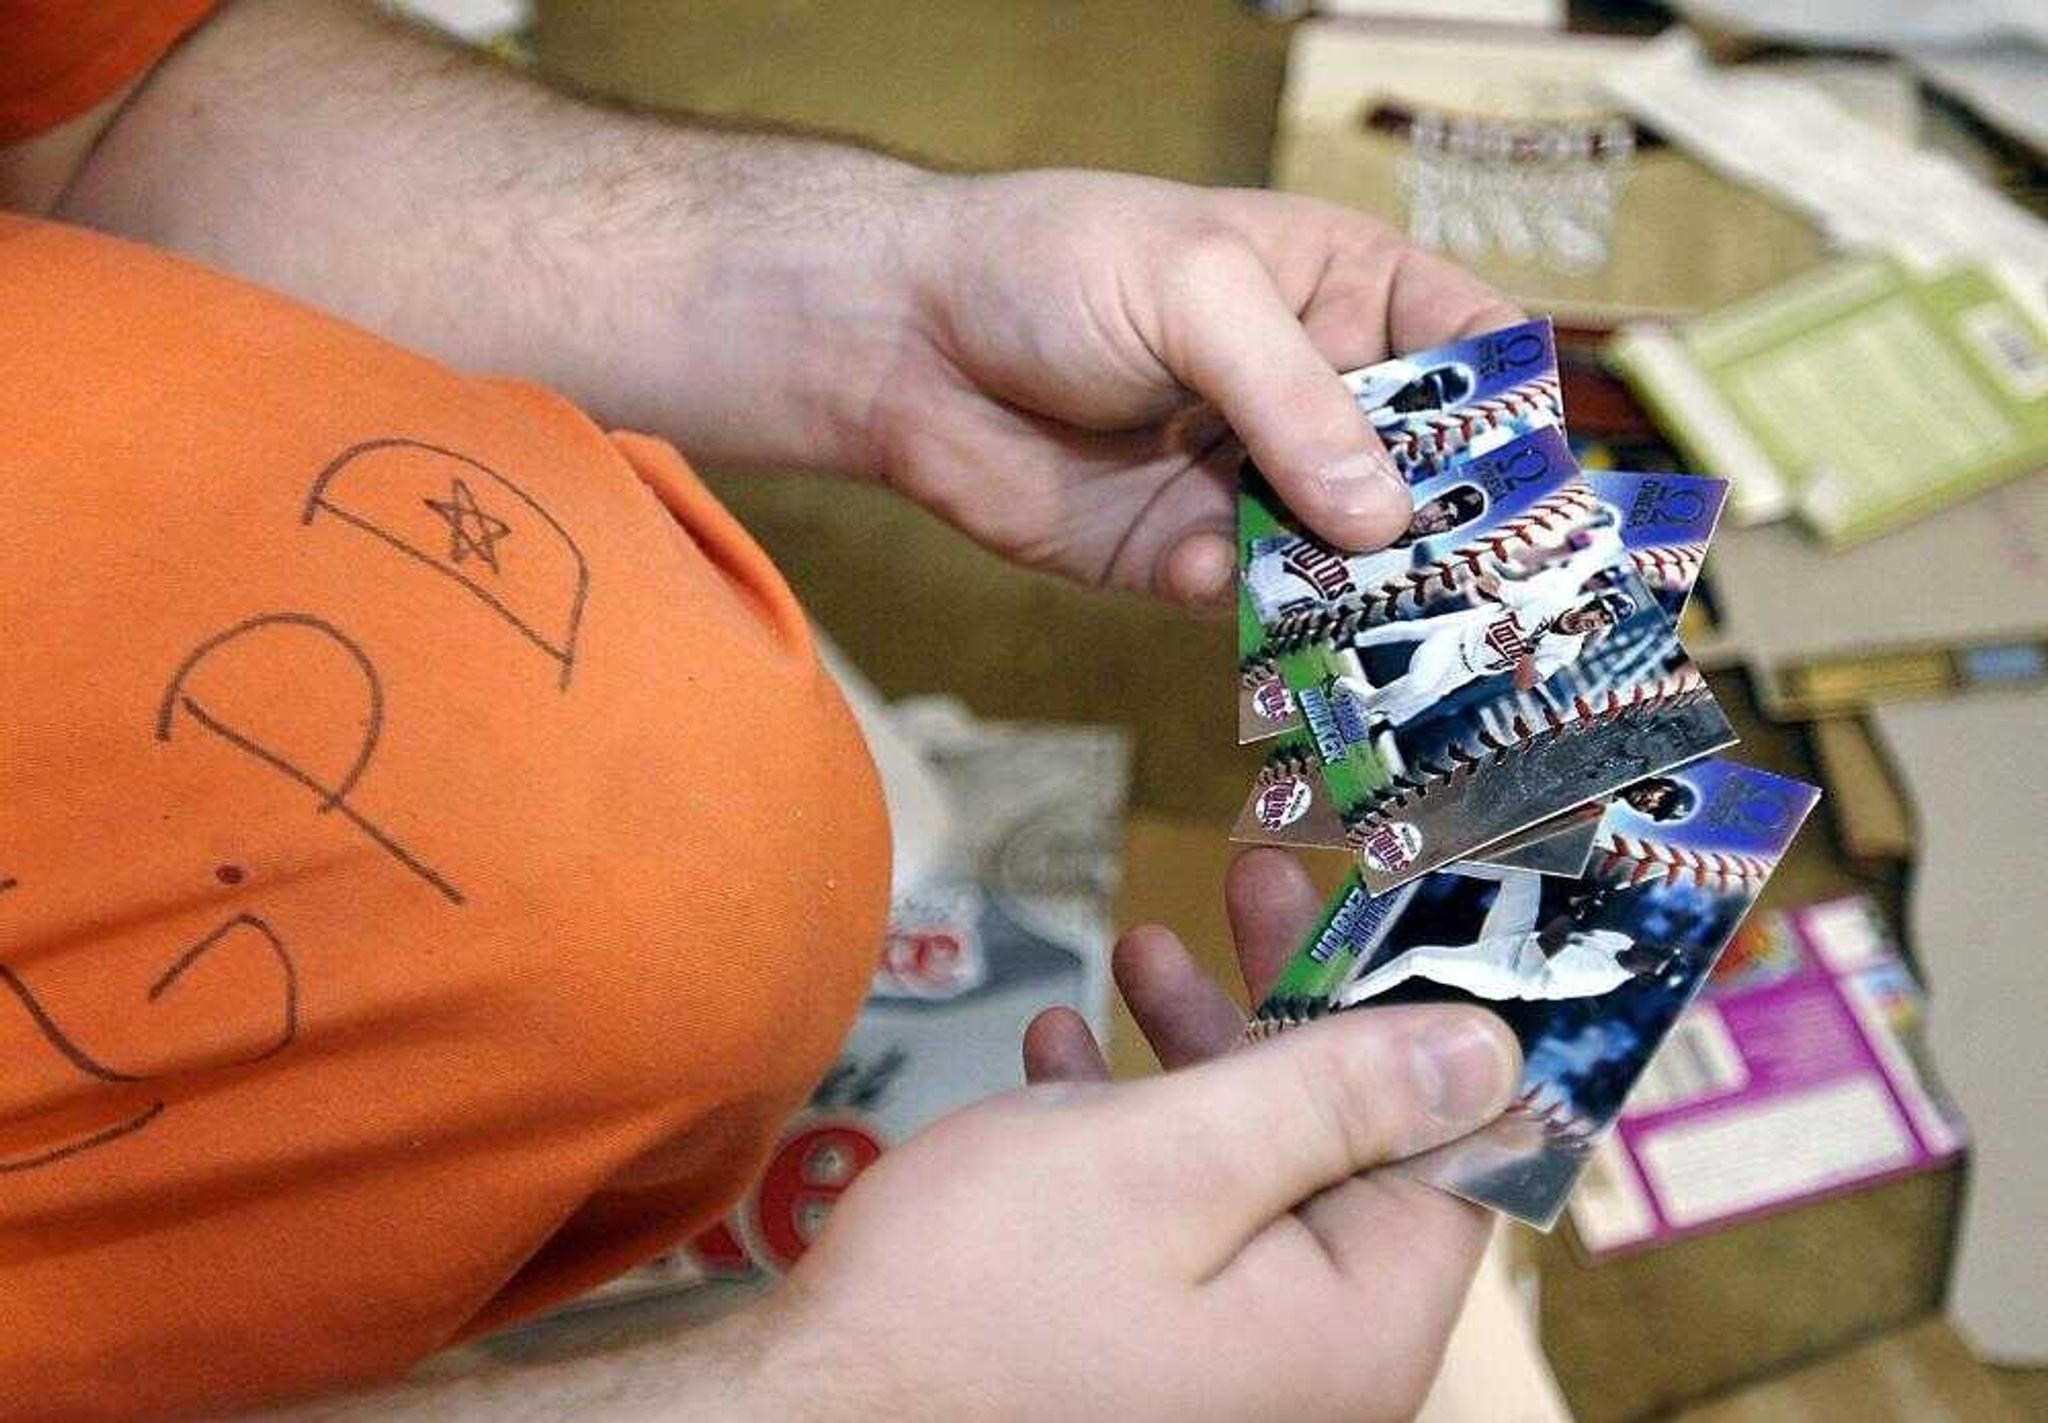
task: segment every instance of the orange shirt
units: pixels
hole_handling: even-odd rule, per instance
[[[0,1010],[0,1420],[190,1414],[388,1376],[444,1343],[566,1297],[697,1230],[734,1198],[825,1066],[862,996],[886,910],[887,838],[871,764],[789,593],[766,559],[665,444],[597,429],[569,404],[528,384],[464,377],[285,299],[141,247],[51,224],[0,217]]]
[[[0,0],[0,144],[15,142],[54,127],[95,107],[155,62],[212,9],[215,0]]]

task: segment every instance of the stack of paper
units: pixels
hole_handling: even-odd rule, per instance
[[[1735,521],[1750,524],[1795,515],[1833,547],[1881,535],[1999,483],[2048,469],[2048,226],[1954,161],[1852,115],[1819,88],[1759,65],[1710,65],[1695,37],[1680,28],[1602,76],[1606,91],[1638,120],[1724,173],[1814,217],[1847,255],[1837,263],[1673,328],[1644,324],[1625,331],[1612,348],[1613,361],[1697,468],[1731,479]]]
[[[2038,294],[1997,267],[1956,263],[1924,270],[1875,254],[1843,262],[1727,309],[1671,328],[1644,325],[1624,332],[1611,348],[1612,359],[1677,444],[1700,466],[1732,480],[1731,509],[1738,522],[1753,523],[1795,514],[1833,545],[1865,540],[1999,483],[2048,467],[2048,328]]]

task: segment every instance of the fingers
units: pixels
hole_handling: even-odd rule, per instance
[[[1241,971],[1250,1001],[1255,1004],[1266,997],[1288,960],[1301,948],[1321,913],[1321,897],[1298,857],[1279,849],[1261,848],[1244,851],[1234,861],[1226,877],[1225,900]]]
[[[1085,1020],[1071,1008],[1053,1007],[1039,1014],[1026,1029],[1023,1041],[1023,1055],[1026,1078],[1029,1083],[1109,1080],[1109,1065]]]
[[[1245,1020],[1242,1011],[1194,961],[1175,934],[1159,925],[1143,925],[1126,932],[1118,942],[1111,961],[1116,982],[1135,1020],[1164,1066],[1170,1070],[1202,1062],[1228,1050],[1236,1042]]]
[[[1153,328],[1162,334],[1159,355],[1176,377],[1220,409],[1276,491],[1317,534],[1344,548],[1374,548],[1388,543],[1405,528],[1411,509],[1409,494],[1380,441],[1327,360],[1320,354],[1253,249],[1234,237],[1196,239],[1165,265]]]
[[[1344,1013],[1186,1071],[1134,1085],[1117,1099],[1104,1135],[1119,1144],[1109,1169],[1131,1171],[1156,1191],[1160,1179],[1200,1179],[1205,1187],[1178,1202],[1168,1229],[1186,1264],[1206,1277],[1281,1214],[1360,1172],[1463,1136],[1495,1117],[1508,1102],[1520,1068],[1514,1039],[1500,1019],[1475,1008],[1429,1005]]]
[[[1168,1070],[1199,1063],[1230,1049],[1242,1032],[1244,1013],[1194,960],[1171,930],[1149,924],[1127,932],[1118,944],[1112,962],[1118,987],[1145,1037]],[[1299,947],[1320,913],[1319,897],[1305,870],[1291,854],[1275,849],[1253,849],[1237,857],[1226,880],[1226,903],[1242,975],[1251,1001],[1262,999],[1286,962]]]
[[[1412,351],[1527,320],[1525,314],[1489,285],[1448,258],[1423,249],[1405,245],[1397,251],[1387,298],[1387,334],[1394,352]]]
[[[1156,577],[1163,594],[1193,611],[1227,610],[1235,584],[1235,545],[1230,535],[1212,530],[1199,530],[1183,537],[1168,550]]]

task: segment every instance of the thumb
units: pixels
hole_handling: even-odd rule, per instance
[[[1221,239],[1197,246],[1168,269],[1173,273],[1160,312],[1160,354],[1177,379],[1217,406],[1275,491],[1317,535],[1343,548],[1381,548],[1404,531],[1413,513],[1409,488],[1352,395],[1277,290],[1268,271],[1250,246]]]
[[[1126,1169],[1145,1175],[1156,1198],[1162,1173],[1200,1187],[1181,1194],[1159,1227],[1171,1237],[1165,1243],[1199,1279],[1223,1265],[1270,1222],[1311,1197],[1371,1167],[1413,1155],[1477,1130],[1506,1108],[1520,1075],[1516,1039],[1499,1018],[1478,1008],[1432,1005],[1349,1011],[1188,1070],[1136,1084],[1120,1098],[1111,1138]]]

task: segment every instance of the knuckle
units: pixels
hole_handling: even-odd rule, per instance
[[[1348,225],[1336,244],[1337,261],[1354,270],[1375,274],[1383,280],[1391,279],[1393,271],[1405,258],[1406,254],[1416,250],[1405,234],[1384,223],[1368,218],[1361,223]]]
[[[946,1115],[924,1127],[915,1138],[925,1153],[948,1164],[950,1176],[965,1176],[999,1163],[1005,1151],[1014,1146],[1016,1110],[1003,1098],[998,1098]]]
[[[1242,283],[1248,262],[1254,258],[1242,240],[1225,228],[1200,224],[1181,234],[1164,256],[1162,266],[1170,284],[1182,293],[1208,291],[1234,287]]]
[[[1385,1067],[1386,1054],[1376,1036],[1346,1031],[1325,1031],[1320,1051],[1302,1054],[1299,1063],[1303,1099],[1318,1118],[1333,1151],[1341,1151],[1346,1168],[1355,1172],[1386,1157],[1397,1089]]]

